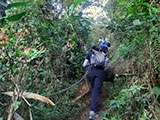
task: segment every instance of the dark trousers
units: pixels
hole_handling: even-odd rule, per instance
[[[91,68],[91,66],[88,70],[87,78],[91,85],[92,89],[92,97],[91,106],[90,110],[92,111],[96,111],[96,108],[98,101],[100,91],[104,78],[104,70],[103,69]]]

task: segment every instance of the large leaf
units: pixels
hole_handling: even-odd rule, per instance
[[[18,109],[21,102],[16,101],[15,103],[14,101],[14,110],[16,111]]]
[[[38,94],[33,93],[29,92],[22,92],[24,93],[18,96],[31,99],[41,100],[40,101],[51,104],[51,105],[55,106],[55,104],[49,99],[45,97]],[[3,94],[11,96],[13,96],[14,93],[12,92],[3,92]]]
[[[23,12],[21,13],[16,15],[10,16],[12,17],[7,17],[7,20],[10,22],[17,21],[21,19],[26,13],[27,12]]]
[[[25,6],[30,2],[16,2],[18,3],[9,4],[6,9],[11,9],[13,7],[21,7]]]

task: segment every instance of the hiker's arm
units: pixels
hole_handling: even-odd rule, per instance
[[[106,66],[107,66],[109,62],[108,58],[106,56],[105,65]]]
[[[87,59],[85,59],[83,65],[83,67],[88,67],[89,65],[89,60]]]
[[[84,60],[83,67],[88,67],[90,64],[89,60],[90,62],[90,58],[92,54],[90,51],[87,55],[86,59]]]

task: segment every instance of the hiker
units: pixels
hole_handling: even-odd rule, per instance
[[[103,38],[99,38],[98,40],[100,43],[100,44],[101,47],[100,52],[101,50],[106,57],[108,52],[108,47],[110,47],[111,46],[109,41],[107,41]]]
[[[87,78],[89,82],[91,85],[92,92],[91,90],[92,97],[90,111],[89,115],[89,119],[93,119],[98,117],[99,116],[96,112],[96,108],[98,101],[99,94],[104,78],[104,69],[107,64],[108,64],[108,60],[104,58],[106,57],[105,56],[100,52],[98,47],[97,46],[93,46],[91,50],[88,54],[83,64],[83,67],[88,67],[88,69]],[[96,57],[94,55],[98,53],[101,53],[102,56],[104,60],[104,64],[102,65],[96,66],[93,64],[91,63],[95,63],[92,61],[94,61],[92,57]]]

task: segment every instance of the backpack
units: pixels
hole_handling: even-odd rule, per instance
[[[90,60],[90,64],[95,67],[105,67],[105,57],[102,52],[96,51],[95,50],[94,55],[93,53]]]

